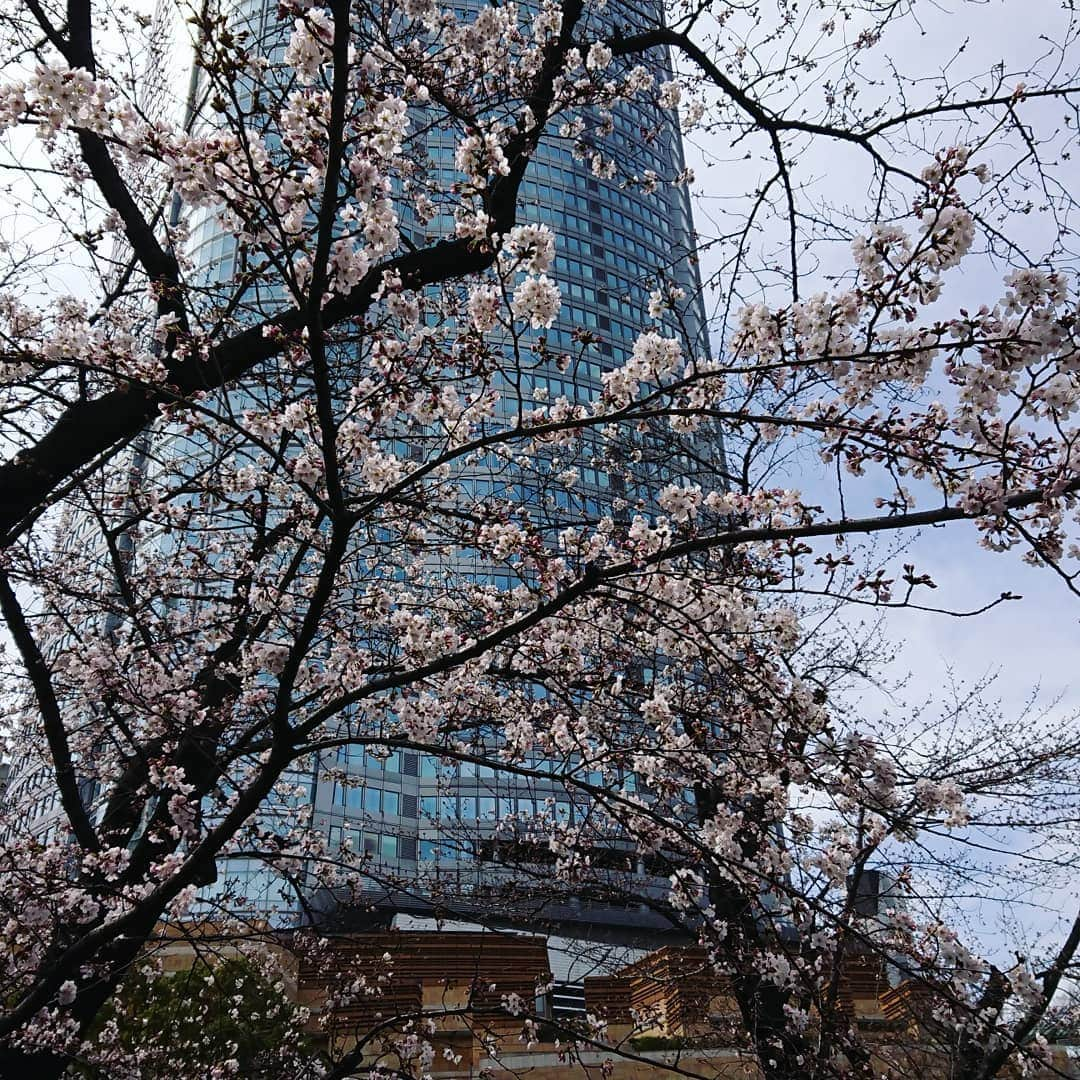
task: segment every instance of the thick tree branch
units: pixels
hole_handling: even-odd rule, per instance
[[[30,679],[41,715],[45,734],[53,764],[53,771],[63,808],[78,843],[88,851],[97,851],[101,847],[90,821],[80,793],[78,779],[68,740],[65,719],[53,688],[51,673],[6,574],[0,572],[0,611],[16,645]]]

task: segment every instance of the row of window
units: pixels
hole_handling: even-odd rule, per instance
[[[640,323],[646,319],[646,312],[640,304],[634,304],[624,297],[604,289],[595,289],[564,278],[559,282],[563,297],[595,304],[603,310],[599,315],[599,320],[602,325],[605,321],[605,312],[618,314],[633,321],[640,327]],[[621,337],[627,338],[627,334],[622,332],[626,327],[619,323]],[[636,333],[631,331],[629,337],[636,337]]]
[[[646,204],[646,197],[633,201],[612,189],[597,190],[588,196],[576,193],[572,187],[566,190],[542,183],[527,180],[521,185],[519,199],[536,200],[543,204],[552,205],[560,204],[569,208],[600,215],[606,220],[622,223],[623,212],[632,213],[647,226],[662,229],[666,228],[667,221]],[[638,227],[636,221],[626,227]]]
[[[564,396],[570,401],[574,401],[580,398],[585,401],[595,391],[581,376],[585,374],[579,367],[579,379],[573,380],[551,375],[534,375],[531,380],[533,394],[538,389],[547,391],[548,401],[553,402],[560,396]],[[599,385],[600,377],[600,365],[589,365],[596,371],[595,380]]]
[[[417,817],[416,796],[389,789],[384,789],[368,785],[364,786],[350,786],[333,782],[331,805],[371,814],[381,814],[393,816]]]
[[[415,861],[417,857],[417,841],[415,837],[401,836],[358,829],[345,826],[330,826],[328,833],[328,840],[331,850],[338,850],[347,845],[353,852],[361,852],[384,859],[398,859],[408,861]]]
[[[362,746],[344,745],[337,748],[335,755],[337,766],[346,767],[350,764],[362,764],[367,771],[379,770],[396,773],[402,773],[403,756],[411,759],[413,767],[417,765],[417,754],[404,754],[397,750],[390,751],[386,756],[378,756]],[[415,771],[410,775],[418,775]]]
[[[605,244],[613,245],[614,251],[635,255],[643,264],[654,266],[661,264],[670,245],[670,241],[654,230],[643,225],[634,223],[622,232],[618,232],[594,218],[588,219],[566,210],[540,204],[535,209],[536,217],[552,226],[558,231],[573,230],[582,235],[601,238]],[[630,271],[631,267],[628,261],[625,267]],[[646,242],[651,246],[647,247],[641,241]],[[639,267],[634,265],[633,270],[637,271]]]
[[[27,821],[31,821],[50,813],[55,809],[59,801],[59,794],[56,789],[37,798],[32,803],[20,805],[20,817]]]
[[[654,271],[663,263],[656,255],[645,251],[640,245],[635,245],[628,239],[624,241],[616,238],[614,247],[610,247],[600,240],[586,239],[569,234],[558,234],[557,239],[557,252],[586,256],[603,264],[596,270],[615,268],[634,279],[638,279]],[[631,259],[623,252],[628,249],[641,252],[639,258]],[[606,231],[609,237],[613,235],[609,229]]]
[[[564,302],[561,307],[560,321],[571,323],[576,328],[586,328],[592,330],[600,330],[629,342],[636,341],[640,328],[629,325],[611,317]]]
[[[557,328],[545,331],[545,336],[549,346],[558,349],[568,352],[572,352],[580,348],[580,342],[576,340],[571,332]],[[603,356],[611,359],[608,368],[619,365],[625,362],[629,352],[622,344],[601,340],[595,346],[596,350]]]
[[[649,115],[639,110],[634,110],[634,115],[628,115],[629,110],[621,107],[613,111],[613,123],[616,131],[623,133],[632,140],[639,141],[644,131],[650,131],[663,126],[666,115],[659,111]],[[669,148],[665,148],[669,152],[663,155],[669,162],[673,156]]]
[[[505,774],[493,766],[466,761],[458,762],[442,761],[434,755],[415,752],[392,750],[387,757],[377,756],[361,745],[343,745],[336,748],[334,759],[337,767],[359,766],[368,771],[377,770],[424,778],[494,778]],[[563,769],[564,763],[544,760],[535,762],[533,767],[545,772],[556,773]],[[496,482],[478,478],[469,478],[470,483],[476,485],[478,490],[496,490]],[[589,774],[596,776],[596,782],[600,783],[600,773]]]
[[[493,481],[478,477],[463,477],[458,480],[458,486],[461,493],[463,502],[484,502],[494,498],[506,498],[512,488],[502,481]],[[579,485],[585,489],[606,490],[609,485],[609,473],[590,466],[581,466],[577,468]],[[606,499],[595,506],[597,512],[608,509]],[[530,501],[539,497],[538,491],[534,489],[530,491]],[[520,583],[515,580],[514,585]]]
[[[625,295],[640,306],[644,306],[646,294],[645,290],[635,282],[620,276],[604,266],[580,261],[558,253],[554,261],[555,275],[561,286],[563,281],[574,278],[591,281],[602,287],[606,283],[609,292]]]
[[[494,796],[459,793],[421,796],[418,800],[416,795],[367,785],[349,786],[333,782],[331,805],[336,808],[372,815],[416,818],[419,814],[430,821],[471,820],[500,820],[516,813],[529,817],[550,813],[559,821],[570,821],[575,814],[569,799],[557,798],[552,800],[520,796]]]
[[[443,761],[434,755],[394,750],[384,759],[375,757],[362,746],[345,745],[337,748],[335,757],[337,768],[359,767],[367,771],[382,769],[390,773],[405,768],[403,775],[438,781],[452,786],[468,780],[495,780],[512,785],[529,783],[525,778],[519,780],[494,766],[468,761]],[[370,784],[347,785],[334,781],[331,804],[365,812],[416,817],[416,795]],[[521,583],[518,578],[496,569],[486,567],[472,575],[476,581],[509,590]],[[600,770],[571,762],[568,773],[579,781],[599,788],[607,782]],[[528,766],[536,771],[557,777],[568,770],[567,762],[535,757]],[[583,465],[580,470],[585,482],[602,486],[608,473]],[[630,790],[636,790],[636,777],[629,773],[619,781]],[[480,492],[491,483],[482,478],[467,478]],[[533,800],[522,797],[523,812],[535,813]],[[536,700],[544,697],[544,688],[538,685],[532,689]],[[470,802],[461,816],[476,817],[476,813]],[[425,815],[434,804],[425,796],[423,802]],[[490,808],[491,800],[482,800],[482,807]],[[650,678],[652,669],[647,669],[641,677]],[[544,801],[542,797],[538,802],[542,809]],[[482,808],[480,816],[490,811]],[[499,800],[509,806],[512,801]]]
[[[558,798],[550,803],[545,799],[513,796],[499,797],[451,794],[453,795],[423,796],[420,801],[422,817],[432,821],[479,820],[493,822],[502,820],[516,814],[529,818],[551,813],[555,820],[568,823],[573,820],[575,811],[569,800]]]

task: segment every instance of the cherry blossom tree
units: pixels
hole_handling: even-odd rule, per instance
[[[863,611],[916,606],[962,616],[904,548],[916,529],[973,523],[984,546],[1047,568],[1069,600],[1076,590],[1077,296],[1067,173],[1078,96],[1073,24],[1021,73],[924,82],[882,62],[889,35],[920,17],[912,5],[825,4],[813,28],[793,5],[540,3],[473,6],[282,3],[266,28],[225,5],[183,9],[199,63],[189,91],[161,79],[163,8],[154,20],[124,8],[28,0],[3,14],[6,75],[0,94],[13,206],[0,295],[4,455],[0,470],[6,731],[20,784],[3,812],[0,1072],[57,1077],[72,1065],[133,1076],[162,1058],[103,1024],[119,986],[143,965],[162,924],[247,914],[225,867],[244,859],[274,872],[308,914],[317,895],[344,897],[380,876],[368,853],[334,848],[311,825],[300,784],[343,746],[378,757],[402,750],[559,781],[584,811],[567,821],[553,803],[507,817],[488,853],[510,897],[539,880],[548,892],[640,903],[700,948],[738,1011],[733,1037],[770,1079],[879,1075],[882,1056],[839,1000],[845,963],[871,956],[920,989],[920,1048],[970,1080],[1043,1061],[1039,1027],[1073,968],[1080,927],[1007,962],[981,955],[962,922],[962,895],[1016,900],[1076,861],[1078,730],[1055,712],[1010,717],[963,693],[892,721],[860,712],[858,688],[877,675],[884,644],[852,627]],[[698,248],[657,271],[626,363],[602,364],[599,334],[581,326],[569,350],[546,336],[562,306],[554,233],[519,196],[537,146],[559,139],[599,177],[651,194],[694,177],[637,173],[608,136],[626,106],[687,133],[766,163],[699,186],[726,207]],[[427,1074],[431,1045],[403,1015],[334,1058],[310,1057],[311,1075],[352,1076],[375,1039],[391,1040],[400,1074]],[[857,206],[837,206],[796,169],[819,153],[853,154],[869,185]],[[546,401],[534,375],[601,365],[596,391]],[[703,339],[676,263],[702,259],[713,349]],[[866,911],[864,881],[876,867],[894,868],[898,902]],[[799,454],[824,462],[836,480],[804,497],[789,464]],[[604,471],[616,493],[605,507],[574,492],[583,467]],[[420,151],[428,131],[454,142],[453,171]],[[29,828],[28,799],[57,799],[50,831]],[[572,1049],[609,1045],[600,1021],[567,1034]],[[952,299],[968,268],[987,287],[978,306]],[[529,1037],[537,1021],[517,997],[504,1003]],[[918,1076],[926,1061],[898,1050],[890,1066]],[[213,260],[196,248],[207,229],[224,242]],[[1007,866],[983,857],[1024,848]]]

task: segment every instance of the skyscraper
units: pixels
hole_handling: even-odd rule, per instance
[[[649,313],[649,292],[662,284],[685,294],[678,317],[660,316],[689,352],[706,356],[708,347],[687,188],[671,182],[685,170],[675,114],[652,104],[620,102],[605,117],[593,109],[585,132],[561,134],[556,124],[536,150],[519,194],[520,220],[549,224],[557,240],[553,275],[562,291],[562,307],[553,327],[525,333],[531,347],[542,337],[546,347],[514,371],[517,381],[503,403],[535,405],[563,397],[572,402],[593,400],[600,391],[602,374],[625,363],[642,328],[660,321]],[[435,755],[397,748],[381,758],[355,745],[326,754],[294,778],[305,786],[312,811],[311,824],[331,845],[370,853],[372,870],[363,896],[379,915],[400,911],[489,916],[496,894],[507,922],[541,920],[583,933],[623,927],[628,939],[649,922],[643,911],[605,899],[590,901],[566,892],[536,900],[520,891],[513,909],[503,888],[514,881],[498,867],[499,821],[517,815],[524,820],[544,812],[566,822],[588,810],[560,781],[543,775],[523,781],[491,765],[447,764]],[[680,443],[667,434],[633,430],[614,440],[588,437],[541,483],[536,476],[474,463],[463,478],[476,499],[512,491],[551,521],[624,515],[639,502],[645,508],[662,475],[684,476],[719,459],[719,446],[701,435]],[[178,206],[191,235],[189,253],[211,304],[214,282],[229,281],[236,268],[236,244],[210,211]],[[256,909],[274,911],[284,922],[301,916],[293,898],[279,899],[277,880],[256,862],[238,857],[223,864],[219,888],[232,887]],[[163,100],[190,85],[179,111],[209,127],[213,121],[198,78],[176,61],[181,53],[171,45],[161,50],[148,77],[147,97]],[[411,150],[448,191],[457,178],[454,160],[460,133],[418,115]],[[246,0],[235,7],[235,25],[269,52],[280,49],[287,31],[270,0]],[[404,243],[421,246],[454,229],[451,215],[421,216],[404,189],[393,191]],[[440,568],[448,580],[480,580],[505,590],[516,584],[505,568],[462,553]],[[588,27],[598,37],[633,20],[628,7],[615,6]],[[276,304],[272,274],[243,302],[256,312]],[[657,53],[647,63],[657,84],[672,78],[667,58]],[[640,862],[629,870],[641,889],[662,889]],[[324,892],[313,899],[329,918],[340,898]],[[619,179],[593,163],[594,156],[619,162]],[[165,3],[157,15],[163,29],[172,18],[172,5]],[[582,763],[583,779],[600,784],[601,776]],[[199,452],[176,439],[175,454]]]
[[[562,307],[553,328],[532,334],[545,337],[553,355],[550,363],[523,370],[519,392],[527,404],[566,398],[571,402],[594,400],[600,390],[602,373],[625,363],[641,328],[650,324],[648,293],[663,281],[687,295],[679,324],[666,327],[700,355],[708,355],[707,331],[696,265],[689,194],[684,185],[661,184],[655,192],[596,175],[590,163],[590,150],[618,160],[624,173],[674,178],[685,170],[679,129],[673,114],[653,107],[623,104],[612,109],[611,133],[585,150],[554,132],[537,147],[519,196],[520,220],[546,222],[556,234],[555,278],[563,295]],[[322,761],[313,782],[314,828],[325,830],[333,846],[345,841],[373,855],[386,870],[422,884],[417,891],[397,891],[372,883],[370,899],[394,909],[424,910],[433,903],[445,912],[492,914],[493,900],[508,922],[543,921],[572,933],[605,933],[628,940],[659,925],[642,907],[565,895],[536,898],[513,887],[514,872],[501,876],[493,861],[500,819],[548,812],[564,822],[588,810],[556,779],[523,781],[489,766],[454,765],[425,754],[398,751],[381,761],[356,746]],[[680,444],[665,434],[628,433],[622,443],[583,440],[574,458],[560,463],[578,474],[571,486],[533,487],[533,498],[547,500],[545,514],[583,520],[610,514],[624,517],[639,499],[647,500],[665,474],[684,477],[711,461],[719,471],[722,447],[708,435]],[[455,132],[433,128],[426,131],[426,151],[448,186],[454,179]],[[510,588],[515,584],[503,568],[460,560],[449,572]],[[478,468],[470,479],[474,488],[500,495],[514,478]],[[565,368],[554,357],[579,352],[583,333],[596,339],[592,348]],[[652,73],[658,84],[672,77],[666,57],[655,58]],[[640,862],[636,888],[663,892],[664,882],[650,882]],[[328,770],[346,769],[353,787],[326,778]],[[600,773],[585,769],[581,778],[600,784]],[[612,468],[612,456],[622,452],[626,469]]]

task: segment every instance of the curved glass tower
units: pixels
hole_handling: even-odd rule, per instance
[[[552,328],[528,333],[527,342],[546,341],[506,395],[507,408],[566,399],[573,403],[596,399],[604,373],[625,363],[642,328],[664,324],[664,333],[681,339],[684,355],[708,356],[708,344],[687,188],[671,182],[685,170],[676,114],[643,102],[617,104],[606,117],[586,110],[585,134],[568,139],[551,130],[535,152],[519,194],[519,221],[549,224],[557,240],[552,276],[562,292],[562,308]],[[650,921],[641,908],[565,895],[534,904],[528,895],[510,896],[496,858],[498,821],[515,814],[525,819],[545,811],[566,822],[586,811],[555,778],[522,780],[493,768],[446,764],[432,755],[398,749],[380,760],[360,747],[346,747],[317,761],[309,778],[312,824],[331,845],[369,853],[373,874],[364,894],[369,909],[353,923],[394,911],[492,915],[495,899],[509,922],[544,919],[561,926],[640,930]],[[576,473],[574,484],[540,483],[504,467],[471,466],[466,481],[477,500],[508,494],[529,501],[553,524],[610,515],[624,521],[635,505],[650,510],[649,496],[669,477],[687,479],[705,469],[721,469],[720,441],[701,434],[679,441],[665,432],[631,431],[615,440],[585,437],[558,469]],[[232,272],[233,244],[208,214],[194,210],[188,217],[195,263],[209,280],[223,280]],[[447,190],[459,177],[453,165],[460,132],[427,123],[413,148]],[[273,877],[253,863],[233,859],[222,868],[222,878],[259,909],[282,911]],[[282,32],[273,0],[240,0],[236,18],[254,40],[265,41]],[[519,583],[506,568],[463,556],[441,569],[447,576],[507,589]],[[405,240],[420,247],[453,230],[449,217],[422,223],[399,191],[396,200]],[[628,7],[614,4],[582,30],[585,40],[633,27]],[[649,317],[649,292],[660,286],[683,291],[678,316]],[[667,56],[656,52],[645,62],[656,85],[672,79]],[[590,162],[593,154],[618,162],[618,178],[608,178]],[[331,916],[340,898],[326,894],[313,898]],[[638,888],[661,889],[637,864]],[[583,768],[582,779],[599,784],[603,778]],[[458,14],[480,7],[472,0]]]
[[[621,174],[674,178],[685,169],[675,114],[642,104],[621,104],[612,111],[610,133],[581,155],[571,141],[552,134],[537,148],[519,195],[519,221],[548,223],[557,238],[553,277],[562,292],[562,308],[552,328],[530,334],[545,339],[553,360],[521,370],[505,401],[538,404],[566,397],[571,403],[593,401],[600,394],[602,374],[625,363],[642,328],[658,323],[649,316],[649,292],[662,283],[682,290],[688,300],[663,331],[681,340],[685,354],[708,356],[706,323],[696,265],[689,196],[685,186],[665,183],[650,192],[595,175],[588,158],[592,150],[619,162]],[[327,833],[332,847],[344,843],[370,854],[386,876],[419,883],[417,891],[372,883],[369,895],[376,908],[502,917],[509,923],[557,926],[566,932],[633,941],[662,925],[640,907],[567,895],[532,897],[498,869],[499,821],[515,814],[524,819],[547,812],[566,822],[588,811],[558,780],[521,779],[491,767],[449,764],[432,755],[400,751],[381,761],[355,746],[323,760],[313,783],[314,827]],[[572,486],[535,485],[536,510],[546,522],[592,520],[607,514],[621,519],[668,478],[690,478],[709,463],[719,472],[723,450],[704,435],[678,445],[667,430],[656,435],[634,433],[616,441],[584,438],[573,459],[559,462],[579,474]],[[470,487],[477,498],[503,496],[513,484],[536,484],[535,478],[480,468],[469,474]],[[426,152],[448,185],[458,178],[452,167],[458,134],[428,130]],[[506,568],[460,559],[447,572],[507,589],[520,583]],[[651,71],[658,84],[672,77],[664,58],[656,58]],[[662,881],[650,882],[641,864],[635,889],[664,890]],[[581,779],[600,785],[603,777],[582,767]],[[325,778],[336,770],[348,771],[348,784]],[[554,359],[556,355],[576,357],[565,367]],[[582,350],[583,334],[593,341]]]

